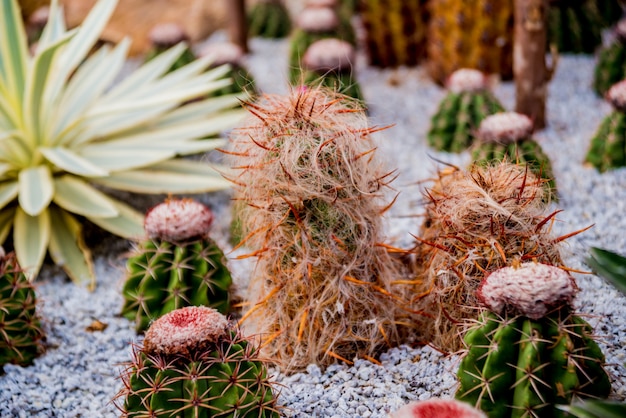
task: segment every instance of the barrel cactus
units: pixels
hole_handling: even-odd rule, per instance
[[[282,0],[261,0],[250,8],[247,18],[248,20],[248,34],[253,37],[274,38],[283,38],[290,34],[291,28],[291,19],[288,11]]]
[[[175,309],[191,305],[202,305],[212,307],[223,313],[227,313],[230,307],[229,288],[232,282],[230,273],[225,264],[224,254],[217,245],[208,235],[213,216],[209,208],[202,204],[188,199],[169,199],[150,210],[146,216],[144,226],[148,238],[134,249],[127,262],[127,277],[123,288],[124,304],[122,310],[122,316],[134,321],[138,332],[144,331],[153,320]]]
[[[123,417],[140,417],[155,416],[169,418],[194,417],[198,418],[223,417],[275,418],[279,416],[272,384],[267,375],[267,365],[259,356],[258,347],[239,333],[223,315],[209,307],[183,307],[164,315],[153,323],[146,333],[142,347],[134,347],[131,360],[122,374],[123,388],[117,397],[124,400],[120,407]]]
[[[36,310],[37,303],[34,288],[20,268],[14,253],[5,254],[4,250],[0,246],[0,372],[4,364],[10,364],[29,365],[43,350],[43,344],[44,334]]]
[[[232,42],[215,42],[205,45],[199,52],[199,56],[204,57],[210,56],[212,60],[209,68],[216,68],[222,65],[229,65],[229,70],[225,76],[232,79],[233,83],[220,89],[211,92],[209,96],[214,97],[224,95],[245,93],[250,96],[257,96],[256,84],[253,77],[244,64],[244,51],[240,46]]]
[[[601,45],[602,39],[602,30],[605,25],[603,18],[598,9],[597,0],[555,0],[550,6],[548,16],[548,35],[547,39],[549,43],[555,45],[559,52],[579,53],[590,54],[594,52],[597,47]]]
[[[586,156],[586,162],[592,165],[601,172],[617,168],[626,166],[626,79],[616,84],[610,88],[606,95],[607,99],[614,108],[614,111],[604,118],[591,141],[590,147]]]
[[[618,22],[614,30],[615,36],[614,40],[611,44],[600,50],[598,56],[594,74],[593,89],[600,95],[604,95],[611,86],[626,78],[626,18]]]
[[[572,311],[571,304],[577,288],[573,278],[569,273],[557,267],[533,262],[527,262],[497,270],[486,276],[478,291],[478,297],[487,308],[475,326],[466,333],[464,340],[467,346],[467,351],[461,362],[458,373],[460,385],[455,397],[479,408],[492,418],[523,417],[564,417],[569,415],[558,408],[558,405],[569,404],[574,400],[589,398],[607,398],[611,388],[609,377],[603,368],[604,358],[600,348],[593,338],[591,326]]]
[[[449,92],[440,104],[438,109],[431,121],[431,127],[428,133],[428,141],[430,146],[440,151],[455,152],[460,152],[470,147],[474,140],[474,134],[483,119],[492,114],[504,111],[503,107],[489,90],[486,75],[479,70],[469,69],[459,69],[450,76],[446,83],[447,88]]]

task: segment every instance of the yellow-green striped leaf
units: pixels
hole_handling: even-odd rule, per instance
[[[48,210],[44,210],[36,216],[31,216],[18,207],[14,219],[14,223],[13,240],[15,252],[20,266],[26,270],[26,274],[29,280],[33,280],[38,274],[42,265],[46,251],[50,238],[50,219]]]
[[[35,216],[39,214],[48,206],[52,199],[54,192],[54,188],[51,173],[47,166],[37,166],[20,171],[18,178],[19,189],[18,192],[18,200],[21,207],[28,215]]]

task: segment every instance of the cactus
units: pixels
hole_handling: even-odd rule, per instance
[[[454,72],[449,78],[446,84],[449,92],[440,104],[436,113],[432,118],[428,138],[429,145],[437,150],[451,152],[460,152],[470,147],[474,140],[474,134],[480,123],[484,118],[494,113],[504,111],[503,107],[487,88],[486,76],[481,71],[470,69],[461,69]]]
[[[604,118],[591,142],[590,147],[587,153],[585,161],[593,166],[601,172],[612,169],[626,166],[626,79],[616,84],[610,88],[606,95],[607,100],[613,105],[614,111]]]
[[[532,121],[525,115],[514,112],[502,112],[489,116],[482,121],[476,135],[478,139],[472,148],[472,159],[474,163],[484,164],[507,159],[523,165],[527,165],[533,173],[544,180],[547,191],[547,199],[556,198],[556,183],[553,176],[550,160],[541,147],[532,137],[533,125]]]
[[[229,288],[232,282],[230,273],[225,264],[223,251],[207,236],[213,217],[209,208],[196,201],[184,199],[169,199],[150,210],[146,216],[144,226],[148,238],[139,244],[131,254],[127,262],[128,274],[123,289],[125,302],[121,312],[124,317],[134,321],[138,332],[144,331],[151,321],[172,310],[189,305],[203,305],[212,307],[223,313],[227,313],[230,307]]]
[[[616,23],[624,14],[624,5],[626,5],[622,0],[597,0],[597,7],[602,18],[605,26],[610,26]]]
[[[367,0],[362,3],[361,15],[365,31],[367,52],[370,65],[381,67],[394,67],[402,65],[411,66],[417,65],[425,55],[426,37],[425,5],[423,0]]]
[[[381,170],[373,155],[375,149],[370,133],[377,129],[368,127],[365,115],[348,97],[335,95],[320,87],[296,88],[287,96],[263,96],[259,102],[248,105],[253,116],[241,127],[233,131],[232,165],[239,168],[236,177],[232,178],[239,198],[247,204],[242,214],[245,238],[244,242],[258,259],[250,289],[250,310],[244,314],[242,324],[256,334],[264,335],[266,355],[276,359],[283,370],[290,372],[303,369],[312,362],[323,367],[339,360],[349,363],[356,356],[367,358],[377,355],[382,348],[399,343],[403,327],[399,301],[408,294],[406,283],[391,283],[400,276],[402,265],[392,257],[382,242],[382,215],[388,206],[381,199],[392,174]],[[419,317],[410,324],[421,327]]]
[[[548,43],[555,45],[559,52],[591,54],[602,42],[602,30],[604,23],[596,4],[596,0],[559,0],[553,2],[549,8],[548,19]]]
[[[475,68],[487,74],[499,74],[502,79],[511,79],[513,74],[512,64],[513,36],[513,0],[438,0],[430,3],[430,14],[427,38],[427,51],[429,62],[429,74],[436,82],[443,84],[450,74],[459,68]]]
[[[231,67],[225,76],[232,79],[233,83],[220,89],[211,92],[210,96],[214,97],[231,94],[245,93],[249,96],[255,97],[258,94],[253,77],[243,63],[244,53],[240,46],[231,42],[218,42],[205,45],[199,52],[199,57],[212,56],[211,68],[215,68],[225,64],[227,64]]]
[[[601,49],[598,55],[594,76],[593,89],[600,95],[604,95],[611,86],[626,78],[626,19],[622,19],[617,24],[614,31],[615,35],[614,41],[609,45]]]
[[[288,11],[282,0],[262,0],[252,6],[248,13],[248,35],[254,37],[260,37],[274,39],[283,38],[289,35],[291,28],[291,19]]]
[[[153,59],[169,49],[180,43],[189,42],[189,37],[183,28],[179,25],[175,23],[162,23],[154,26],[149,34],[149,38],[151,45],[145,57],[145,63]],[[169,69],[168,72],[174,71],[194,61],[196,57],[190,47],[186,47],[182,53]]]
[[[471,407],[465,403],[452,399],[442,399],[432,398],[424,401],[417,401],[411,402],[390,415],[390,418],[487,418],[482,412]]]
[[[15,253],[4,254],[4,250],[0,246],[0,372],[4,364],[29,365],[43,350],[43,343],[44,335],[36,310],[37,303],[34,288],[18,265]]]
[[[478,291],[478,297],[487,308],[476,325],[467,332],[464,339],[468,349],[457,372],[461,384],[455,397],[479,408],[491,418],[524,417],[563,417],[570,416],[556,406],[570,403],[576,399],[607,397],[611,389],[609,377],[603,368],[604,358],[600,348],[593,338],[591,326],[571,310],[571,303],[577,289],[573,276],[558,267],[532,262],[528,262],[497,270],[486,276]]]
[[[124,386],[116,399],[124,399],[123,405],[118,405],[123,417],[136,417],[155,416],[167,418],[190,417],[244,417],[275,418],[279,416],[272,385],[267,376],[266,363],[258,355],[258,348],[251,342],[241,336],[239,331],[233,328],[222,314],[209,307],[185,307],[173,311],[156,320],[147,331],[142,347],[134,347],[132,358],[121,376]]]

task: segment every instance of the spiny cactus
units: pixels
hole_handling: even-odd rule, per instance
[[[626,19],[622,19],[617,24],[614,30],[615,38],[613,42],[599,52],[594,73],[594,81],[593,86],[595,91],[600,95],[604,95],[611,86],[626,78]]]
[[[14,253],[5,254],[4,250],[0,246],[0,373],[4,364],[29,365],[43,350],[43,343],[44,335],[36,310],[37,303],[34,288],[18,265],[16,257]]]
[[[230,307],[229,288],[232,282],[230,273],[225,264],[224,254],[217,245],[208,235],[213,216],[209,208],[200,203],[187,199],[169,199],[150,210],[146,216],[144,226],[148,238],[139,244],[131,254],[127,262],[128,273],[123,291],[125,301],[122,310],[122,316],[134,321],[138,332],[145,330],[151,321],[172,310],[190,305],[202,305],[212,307],[223,313],[227,313]]]
[[[432,341],[435,346],[448,351],[454,351],[462,348],[459,333],[463,328],[465,320],[477,317],[478,302],[475,292],[485,273],[511,264],[534,259],[552,265],[562,265],[559,243],[576,232],[559,237],[552,236],[550,225],[557,212],[549,213],[545,197],[546,191],[541,180],[525,167],[507,162],[501,162],[486,166],[474,165],[467,171],[456,169],[441,170],[437,181],[426,192],[425,220],[417,237],[417,262],[424,270],[418,273],[433,290],[431,295],[433,323]]]
[[[234,417],[277,418],[279,415],[271,383],[267,376],[266,363],[259,355],[257,346],[240,335],[239,331],[231,326],[223,315],[213,309],[205,307],[185,307],[173,311],[156,320],[147,331],[142,347],[134,347],[132,359],[121,376],[124,386],[117,397],[125,400],[119,407],[124,418],[155,416],[167,418],[192,417]]]
[[[239,173],[233,180],[239,198],[247,204],[242,216],[246,238],[244,242],[258,259],[250,290],[250,310],[244,314],[243,326],[263,335],[268,356],[277,360],[280,367],[289,372],[303,369],[312,362],[325,367],[339,359],[349,363],[355,356],[372,357],[385,347],[399,343],[404,313],[400,310],[398,301],[406,296],[406,284],[392,282],[400,277],[401,265],[389,253],[382,242],[382,215],[388,206],[383,200],[383,194],[394,173],[383,171],[373,155],[375,147],[369,134],[378,129],[368,127],[366,117],[353,101],[320,88],[295,88],[288,96],[263,96],[258,104],[247,104],[254,117],[233,132],[231,155]],[[410,322],[420,328],[420,317]]]
[[[587,153],[585,161],[593,166],[601,172],[617,168],[626,166],[626,79],[616,84],[610,88],[606,95],[607,100],[613,105],[614,111],[604,118],[591,141],[590,147]]]
[[[390,415],[390,418],[487,418],[482,412],[473,408],[467,404],[453,399],[441,399],[433,398],[425,401],[415,401],[408,404]]]
[[[455,152],[460,152],[470,147],[474,140],[474,134],[483,119],[491,114],[504,111],[503,107],[488,89],[487,79],[484,73],[473,69],[460,69],[451,74],[446,84],[449,92],[440,104],[438,109],[431,121],[431,127],[428,133],[428,141],[430,146],[440,151]]]
[[[184,42],[189,42],[189,38],[183,27],[175,23],[162,23],[157,25],[150,31],[149,36],[151,47],[145,57],[145,61],[148,62],[178,44]],[[168,70],[170,72],[174,71],[192,62],[197,58],[189,46],[187,46],[179,57]]]
[[[604,23],[596,4],[596,0],[560,0],[552,2],[549,9],[548,18],[548,42],[555,45],[559,52],[583,53],[588,54],[593,53],[602,41],[602,30]]]
[[[484,312],[474,327],[467,332],[464,339],[468,349],[461,362],[458,373],[460,385],[455,397],[479,408],[492,418],[523,417],[564,417],[569,415],[556,407],[578,399],[607,397],[611,389],[609,377],[603,368],[604,358],[600,348],[593,338],[591,326],[572,311],[571,304],[577,288],[572,275],[557,267],[533,262],[528,262],[497,270],[486,276],[477,295],[490,312]]]
[[[203,57],[208,56],[212,57],[211,69],[227,64],[230,68],[224,76],[232,79],[233,83],[220,89],[211,92],[210,96],[215,97],[224,95],[244,93],[250,96],[255,96],[258,94],[253,77],[243,63],[244,57],[244,50],[238,45],[231,42],[216,42],[205,45],[199,52],[199,56]]]
[[[288,11],[282,0],[261,0],[252,6],[248,13],[248,34],[253,37],[274,38],[283,38],[290,34],[291,28],[291,19]]]

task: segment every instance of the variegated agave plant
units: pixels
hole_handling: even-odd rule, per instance
[[[228,187],[214,166],[178,157],[212,150],[223,142],[211,137],[236,124],[240,116],[240,110],[229,110],[238,100],[233,96],[199,100],[189,104],[181,104],[228,85],[232,81],[223,78],[228,68],[219,68],[206,72],[211,57],[198,60],[170,74],[165,74],[184,49],[184,45],[178,45],[119,81],[119,74],[125,64],[129,41],[125,40],[114,47],[103,47],[90,54],[118,0],[99,0],[81,26],[68,32],[58,0],[52,0],[49,21],[34,53],[30,55],[18,6],[16,0],[1,0],[0,5],[0,244],[10,236],[20,264],[34,277],[39,272],[47,251],[56,264],[62,266],[73,281],[93,285],[95,281],[90,253],[82,238],[81,220],[85,218],[106,230],[125,238],[143,235],[143,215],[108,195],[95,186],[141,193],[194,193],[211,191]]]

